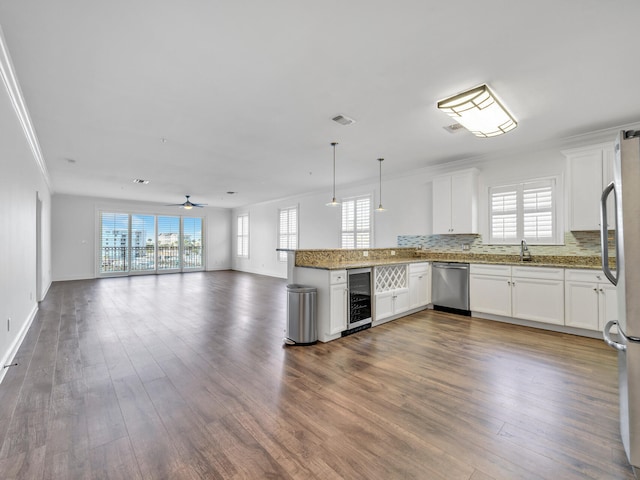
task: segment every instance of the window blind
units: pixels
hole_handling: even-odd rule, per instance
[[[100,242],[99,257],[100,273],[114,273],[127,272],[129,268],[129,214],[100,212]]]
[[[278,230],[279,234],[278,241],[278,248],[291,249],[296,249],[298,241],[297,207],[291,207],[279,210],[279,225]],[[281,261],[287,261],[287,256],[286,252],[278,252],[278,259]]]
[[[531,243],[552,243],[557,241],[556,220],[556,205],[554,193],[555,179],[547,179],[506,186],[494,187],[490,188],[490,243],[506,243],[517,244],[522,238]]]
[[[341,242],[342,248],[370,248],[371,244],[371,204],[372,200],[370,195],[343,200],[342,205],[342,222]]]
[[[237,217],[237,256],[247,258],[249,257],[249,218],[248,214],[242,214]]]

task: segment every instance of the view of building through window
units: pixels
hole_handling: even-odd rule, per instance
[[[203,241],[202,228],[204,219],[197,217],[163,216],[101,212],[100,217],[100,232],[99,268],[100,274],[122,273],[153,273],[163,271],[180,271],[204,268]]]

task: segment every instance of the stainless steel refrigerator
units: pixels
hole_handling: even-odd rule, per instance
[[[618,135],[615,145],[614,181],[605,188],[601,198],[601,240],[603,271],[616,288],[618,301],[618,319],[607,323],[603,331],[604,341],[618,351],[621,436],[628,459],[634,470],[640,470],[640,131],[623,131]],[[613,272],[609,267],[608,228],[613,228],[615,238],[616,266]],[[607,202],[614,201],[615,219],[607,219]]]

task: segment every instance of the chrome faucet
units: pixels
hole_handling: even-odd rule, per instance
[[[529,250],[527,245],[526,240],[522,239],[521,241],[520,256],[520,261],[531,261],[532,259],[531,254]]]

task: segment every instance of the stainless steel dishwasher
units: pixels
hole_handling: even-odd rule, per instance
[[[434,262],[432,266],[432,302],[435,309],[445,310],[452,310],[459,313],[470,315],[469,304],[469,263],[441,262]]]

